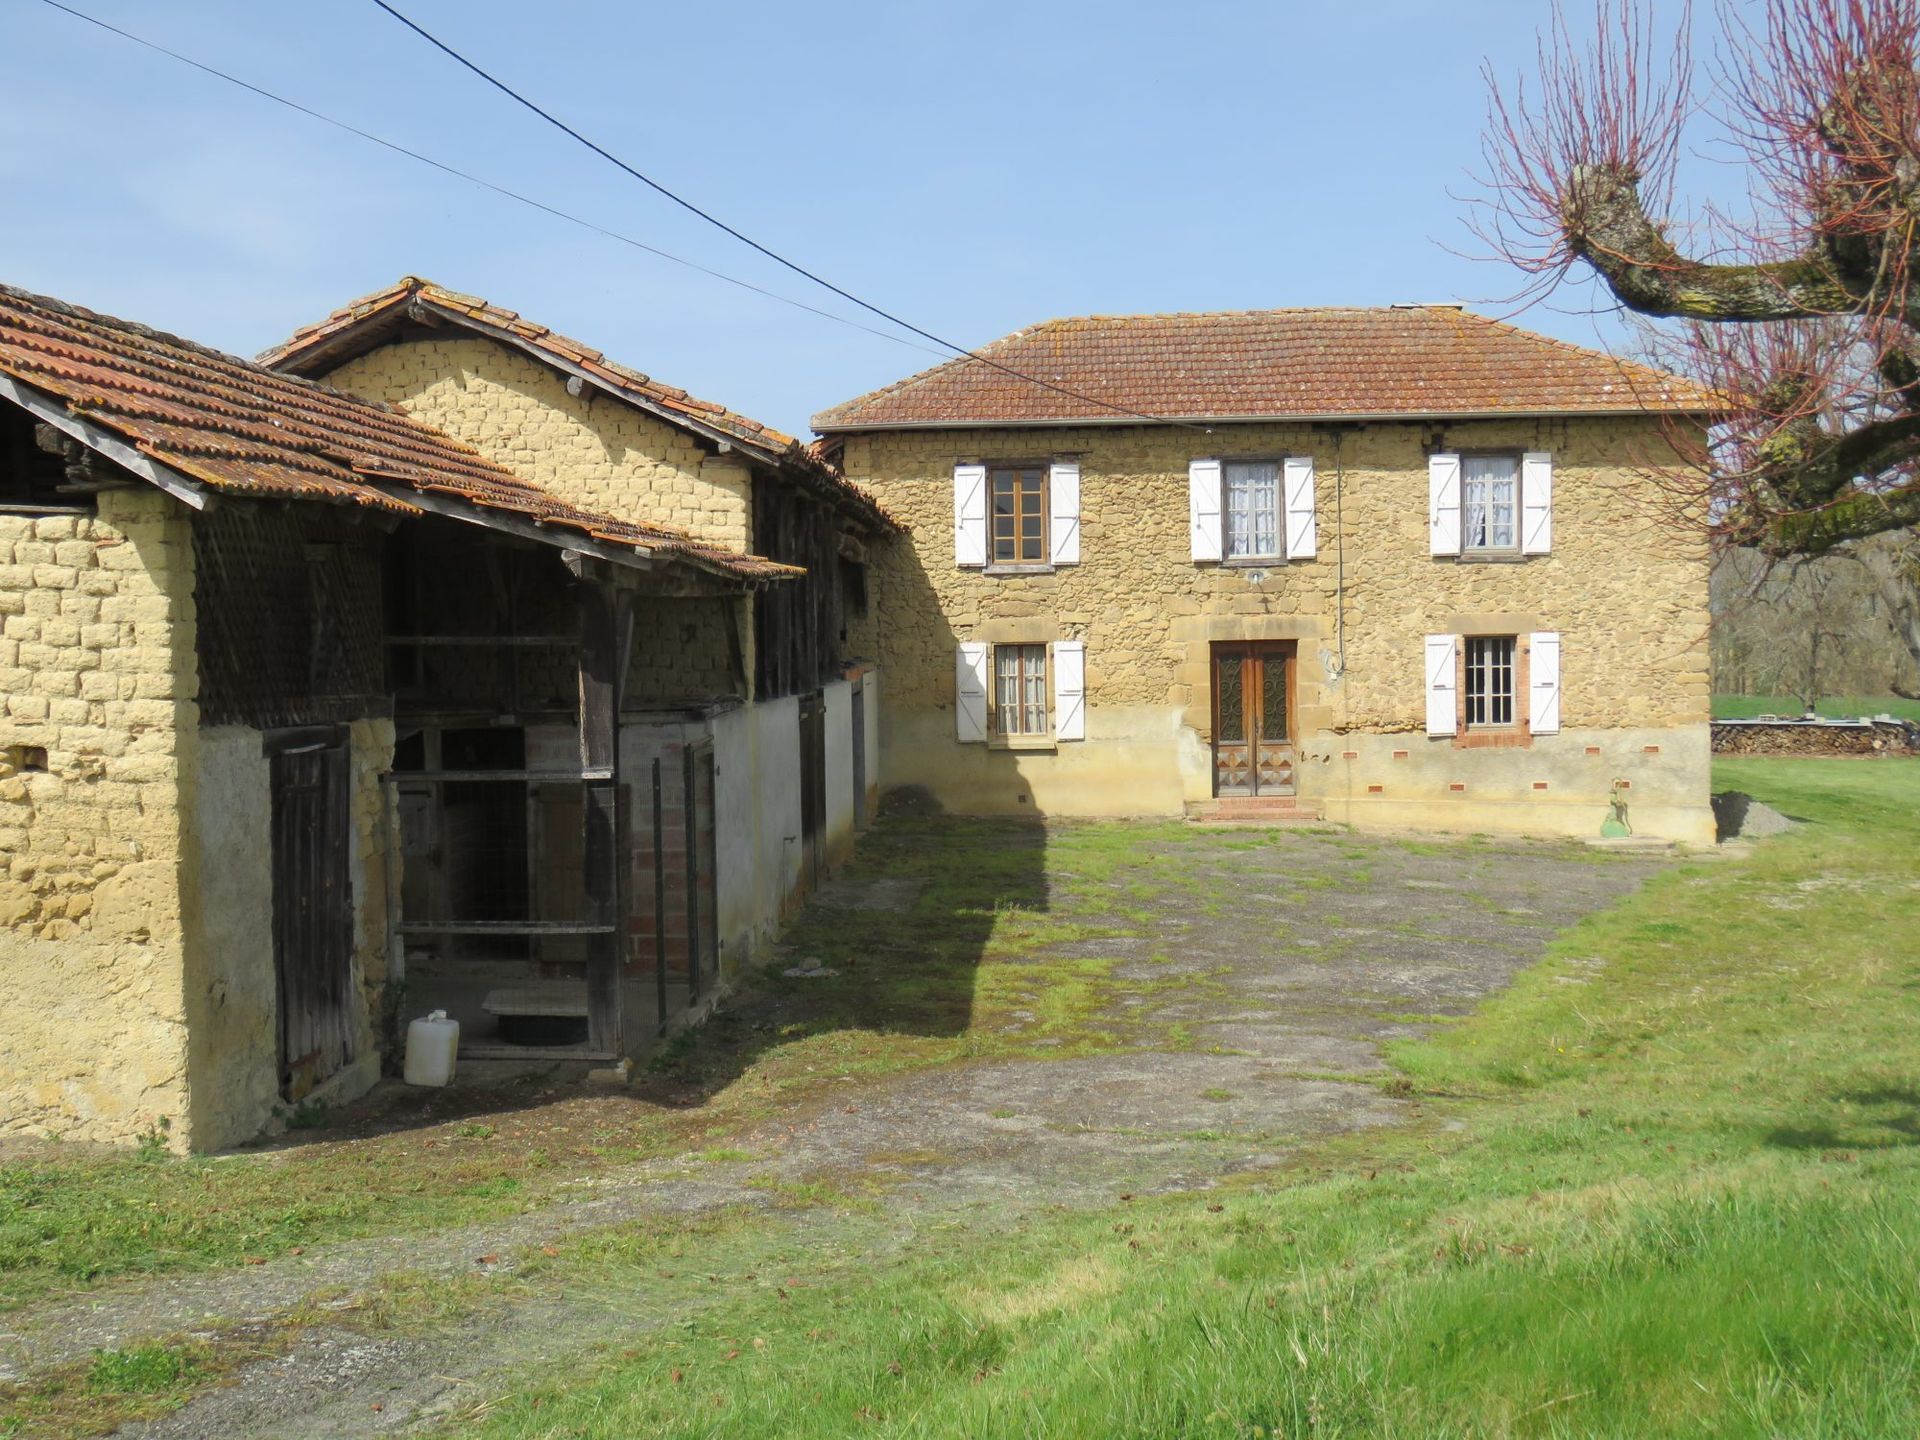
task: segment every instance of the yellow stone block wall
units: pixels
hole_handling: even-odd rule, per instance
[[[632,660],[625,702],[629,708],[644,708],[657,701],[706,699],[743,693],[732,649],[736,634],[745,635],[752,613],[733,597],[661,598],[638,596]],[[730,627],[728,616],[732,610],[737,617]]]
[[[747,467],[735,458],[717,456],[686,432],[589,386],[577,397],[568,393],[566,376],[512,348],[481,337],[451,334],[444,337],[401,339],[349,360],[323,378],[335,387],[398,406],[411,415],[470,444],[496,462],[561,499],[618,518],[672,525],[736,550],[751,551],[751,480]]]
[[[1535,740],[1536,761],[1551,762],[1555,801],[1577,791],[1585,810],[1555,822],[1580,830],[1620,758],[1645,753],[1646,731],[1685,730],[1686,768],[1666,785],[1696,839],[1705,810],[1705,725],[1708,717],[1706,540],[1666,526],[1632,467],[1666,448],[1661,422],[1634,417],[1353,426],[1221,425],[1211,434],[1164,426],[876,432],[846,438],[844,468],[910,526],[909,540],[880,548],[873,572],[873,636],[888,683],[888,779],[927,783],[962,804],[1122,813],[1161,813],[1210,794],[1209,642],[1232,638],[1296,639],[1298,731],[1304,751],[1318,738],[1371,734],[1416,736],[1417,782],[1401,771],[1388,798],[1445,795],[1457,751],[1425,738],[1424,634],[1559,631],[1562,635],[1563,735],[1608,731],[1616,742],[1590,774],[1558,768],[1568,741]],[[1048,754],[1009,756],[953,743],[954,649],[960,641],[1085,640],[1089,739]],[[954,565],[952,468],[956,463],[1077,456],[1081,466],[1081,563],[1036,576],[996,576]],[[1554,551],[1516,563],[1465,563],[1429,555],[1427,449],[1549,450],[1554,455]],[[1307,454],[1316,460],[1317,557],[1254,571],[1190,559],[1188,461],[1199,456],[1266,458]],[[1348,745],[1324,743],[1306,760],[1300,788],[1344,807],[1365,785],[1340,771]],[[1476,757],[1475,805],[1494,801],[1480,776],[1506,773]],[[1344,589],[1345,671],[1335,592]],[[1513,813],[1494,829],[1542,821]],[[1500,804],[1529,801],[1530,781]]]
[[[122,1142],[165,1127],[176,1146],[188,1143],[183,924],[180,897],[184,774],[192,768],[197,725],[192,546],[184,509],[155,490],[105,492],[96,517],[0,517],[0,815],[0,1013],[10,1017],[0,1055],[0,1130]],[[45,772],[23,769],[30,750],[46,752]]]

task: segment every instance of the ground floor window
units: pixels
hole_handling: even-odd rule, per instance
[[[1046,736],[1050,729],[1047,668],[1047,646],[1043,644],[996,645],[994,652],[993,728],[996,734],[1011,736]]]
[[[1516,636],[1471,636],[1466,638],[1465,695],[1465,723],[1468,728],[1511,727],[1515,720],[1515,670]]]

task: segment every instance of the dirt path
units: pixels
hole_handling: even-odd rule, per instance
[[[1150,845],[1143,865],[1111,881],[1050,879],[1049,913],[1057,919],[1131,906],[1138,921],[1124,936],[1039,946],[1021,958],[1040,997],[1051,966],[1100,956],[1112,963],[1100,1018],[1116,1038],[1102,1053],[966,1062],[838,1085],[801,1107],[744,1130],[729,1153],[605,1172],[544,1209],[487,1226],[346,1244],[260,1266],[118,1287],[0,1317],[0,1372],[27,1373],[151,1336],[282,1316],[330,1293],[363,1290],[398,1272],[430,1276],[513,1275],[515,1256],[626,1221],[761,1206],[752,1247],[716,1244],[698,1283],[665,1279],[646,1295],[565,1291],[535,1275],[503,1284],[452,1325],[426,1335],[375,1335],[324,1322],[303,1332],[288,1353],[253,1364],[172,1416],[121,1432],[146,1436],[346,1436],[425,1428],[583,1349],[628,1343],[695,1310],[791,1248],[821,1277],[878,1260],[945,1224],[1013,1226],[1038,1206],[1108,1204],[1121,1192],[1206,1188],[1230,1176],[1277,1166],[1314,1136],[1401,1121],[1410,1108],[1377,1085],[1382,1041],[1418,1032],[1422,1018],[1463,1012],[1539,956],[1556,932],[1631,889],[1664,862],[1657,857],[1600,855],[1579,846],[1422,842],[1329,835],[1253,836],[1223,833]],[[821,903],[853,910],[911,910],[915,886],[873,883],[828,894]],[[856,1188],[883,1206],[838,1204],[834,1195]],[[811,1186],[807,1209],[781,1200]],[[1017,1008],[1002,1023],[1013,1030],[1029,1022]]]

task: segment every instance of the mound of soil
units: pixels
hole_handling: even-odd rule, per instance
[[[1742,792],[1731,791],[1713,794],[1711,802],[1716,821],[1718,838],[1722,843],[1737,838],[1754,839],[1779,834],[1793,827],[1795,823],[1780,812]]]

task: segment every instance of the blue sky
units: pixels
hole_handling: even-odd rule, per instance
[[[1530,65],[1543,0],[1213,3],[790,3],[616,4],[609,0],[405,0],[402,9],[605,145],[757,238],[929,330],[972,345],[1053,315],[1460,299],[1496,311],[1521,279],[1482,258],[1462,222],[1484,109],[1482,61],[1509,75]],[[933,356],[772,302],[556,221],[271,105],[29,0],[10,0],[0,18],[0,51],[15,60],[0,95],[1,279],[250,355],[347,300],[414,272],[515,309],[653,375],[795,432],[817,410],[936,362]],[[497,95],[363,0],[74,0],[78,7],[319,109],[627,234],[827,309],[855,312],[681,212]],[[1589,287],[1527,311],[1520,323],[1585,344],[1619,334]]]

